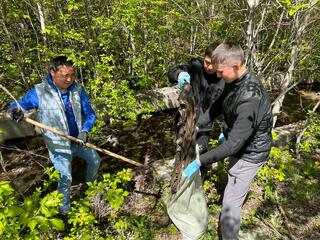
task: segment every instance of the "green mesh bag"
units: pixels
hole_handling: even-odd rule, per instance
[[[178,191],[170,197],[167,207],[168,214],[170,218],[175,225],[181,233],[184,240],[190,239],[194,240],[199,238],[206,232],[208,225],[208,212],[202,180],[201,175],[199,170],[190,178],[182,176],[178,186]]]

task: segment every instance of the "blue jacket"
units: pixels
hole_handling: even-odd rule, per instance
[[[50,86],[58,92],[60,92],[65,108],[65,112],[68,125],[69,129],[69,134],[72,136],[77,137],[79,132],[73,111],[72,107],[69,100],[69,95],[73,88],[77,86],[78,82],[73,82],[73,84],[68,88],[66,93],[62,93],[55,85],[52,80],[51,74],[48,74],[44,81],[47,81]],[[95,114],[92,108],[89,100],[88,95],[83,87],[80,95],[81,105],[81,111],[83,116],[83,120],[82,129],[79,130],[89,132],[92,128],[94,124],[95,120]],[[24,110],[38,109],[39,105],[39,99],[35,88],[33,88],[27,92],[24,97],[18,100],[18,102]],[[9,109],[16,107],[16,103],[14,102],[9,105]]]

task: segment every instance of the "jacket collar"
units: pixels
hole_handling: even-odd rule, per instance
[[[246,80],[250,78],[251,74],[251,72],[248,68],[243,75],[238,79],[237,79],[234,81],[226,85],[237,87],[241,86]]]

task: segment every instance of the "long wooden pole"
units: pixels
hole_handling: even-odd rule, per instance
[[[50,127],[36,121],[28,117],[25,117],[24,120],[29,123],[41,128],[45,129],[54,133],[65,138],[83,145],[87,147],[91,148],[108,155],[121,160],[132,164],[139,167],[143,167],[144,165],[140,163],[127,158],[109,151],[105,149],[100,148],[90,143],[86,143],[79,139],[69,135],[67,135],[62,132]]]
[[[143,167],[144,165],[142,164],[122,156],[109,151],[98,147],[94,145],[89,143],[85,143],[81,140],[77,138],[67,135],[62,132],[45,125],[33,120],[32,119],[28,117],[24,117],[24,120],[29,123],[41,128],[45,129],[70,140],[84,145],[88,147],[113,157],[130,163],[134,165],[139,167]],[[4,90],[16,103],[21,109],[23,109],[18,102],[10,92],[1,84],[0,83],[0,88]],[[0,75],[0,79],[2,79],[2,75]]]

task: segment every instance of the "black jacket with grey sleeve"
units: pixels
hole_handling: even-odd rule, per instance
[[[271,134],[272,126],[272,119],[271,102],[269,97],[261,82],[255,76],[251,71],[247,70],[245,74],[239,79],[225,85],[224,91],[218,101],[214,103],[204,115],[199,124],[206,125],[206,122],[211,121],[221,113],[223,116],[223,131],[226,139],[223,144],[212,150],[204,154],[200,155],[200,160],[203,166],[222,160],[227,157],[232,156],[242,159],[249,162],[258,163],[266,160],[269,154],[272,144],[272,138]]]

